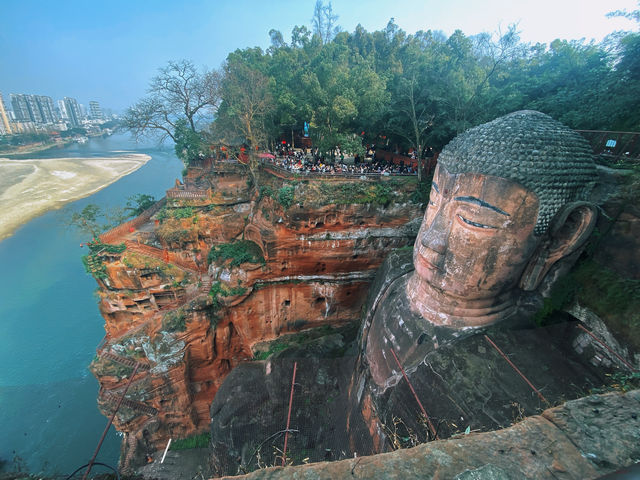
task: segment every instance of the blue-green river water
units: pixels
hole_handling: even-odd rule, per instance
[[[149,154],[153,158],[140,169],[87,198],[72,203],[58,211],[52,211],[27,223],[12,236],[0,242],[0,461],[6,461],[5,468],[15,467],[14,459],[31,471],[65,475],[89,461],[107,421],[98,411],[96,401],[98,384],[87,368],[95,353],[95,348],[104,335],[104,322],[99,313],[94,292],[98,284],[85,273],[81,259],[87,248],[81,248],[80,243],[87,240],[83,234],[65,225],[64,219],[73,211],[81,209],[90,202],[105,208],[125,205],[127,197],[137,193],[148,193],[159,199],[180,175],[182,166],[171,148],[136,144],[123,134],[105,138],[93,138],[83,145],[75,145],[27,156],[31,158],[117,156],[115,152],[126,151]],[[116,467],[119,451],[119,438],[112,427],[97,460]]]

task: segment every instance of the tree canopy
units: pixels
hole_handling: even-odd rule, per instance
[[[190,61],[170,62],[151,83],[149,96],[130,108],[125,122],[136,135],[156,130],[178,142],[183,155],[194,155],[201,140],[248,146],[250,155],[302,133],[304,124],[309,123],[311,139],[321,152],[331,157],[338,146],[345,153],[358,153],[364,144],[383,144],[405,151],[413,150],[419,158],[428,147],[438,150],[457,134],[473,126],[518,109],[533,109],[542,111],[576,129],[639,131],[640,123],[640,33],[618,31],[599,44],[593,42],[557,40],[547,45],[521,43],[515,25],[502,32],[469,36],[459,30],[448,36],[439,31],[427,30],[408,35],[391,20],[383,30],[368,32],[359,24],[351,34],[340,30],[332,4],[317,0],[310,26],[294,26],[289,40],[278,30],[269,31],[271,46],[265,50],[258,47],[232,51],[220,71],[198,73]],[[216,116],[206,135],[200,131],[198,117],[211,106]],[[638,11],[611,13],[639,20]]]

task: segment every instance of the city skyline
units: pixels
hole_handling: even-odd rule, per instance
[[[86,102],[79,102],[76,97],[71,97],[66,95],[58,99],[56,99],[48,95],[42,95],[35,93],[24,93],[8,92],[0,90],[0,96],[4,99],[4,107],[6,111],[13,112],[19,121],[20,118],[25,118],[24,114],[16,113],[16,108],[14,108],[13,103],[11,99],[15,97],[33,97],[41,100],[46,99],[52,100],[49,106],[49,111],[57,110],[58,111],[62,111],[61,102],[64,102],[64,98],[72,98],[83,108],[90,112],[92,104],[97,104],[99,108],[95,111],[100,111],[100,116],[104,116],[103,110],[112,110],[109,106],[105,106],[100,102],[94,99]],[[61,117],[66,118],[64,114]],[[86,115],[90,117],[92,115],[88,114]],[[45,122],[37,122],[40,123],[47,123]],[[10,99],[7,101],[7,97]]]
[[[18,20],[6,22],[0,34],[0,63],[6,67],[0,77],[0,90],[5,95],[18,92],[28,92],[60,99],[70,94],[87,102],[94,100],[121,113],[145,94],[150,80],[169,60],[186,59],[203,68],[218,68],[231,51],[257,46],[265,49],[270,45],[269,30],[276,29],[288,40],[294,25],[310,26],[315,0],[294,1],[284,0],[270,4],[253,0],[211,2],[203,0],[193,0],[179,4],[165,0],[157,0],[152,8],[141,2],[134,3],[116,0],[107,4],[83,2],[76,0],[55,3],[33,0],[7,0],[0,8],[4,18]],[[449,35],[459,28],[466,35],[504,30],[512,23],[517,23],[523,42],[549,43],[556,38],[570,39],[593,38],[598,41],[614,30],[635,30],[638,25],[624,18],[606,18],[606,12],[623,9],[633,10],[639,7],[635,0],[611,0],[607,2],[569,0],[561,2],[542,0],[534,5],[524,1],[488,0],[480,4],[462,0],[452,0],[446,7],[432,0],[350,2],[346,0],[333,0],[333,9],[343,30],[351,33],[359,23],[368,31],[382,30],[392,17],[398,26],[410,34],[422,29],[440,30]]]
[[[95,101],[89,101],[89,109],[86,108],[73,97],[65,97],[54,102],[53,97],[42,95],[17,93],[9,93],[8,102],[0,91],[0,135],[41,132],[53,132],[70,128],[87,127],[91,128],[97,124],[102,124],[106,121],[105,116],[99,102]],[[105,110],[110,113],[110,108]]]

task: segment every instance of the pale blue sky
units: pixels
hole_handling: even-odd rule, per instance
[[[0,0],[0,91],[7,100],[9,93],[26,93],[48,95],[57,100],[65,96],[75,97],[86,105],[89,100],[97,100],[104,107],[122,110],[145,94],[149,79],[169,60],[187,58],[204,67],[219,67],[230,51],[240,48],[269,45],[268,32],[272,27],[281,31],[287,41],[294,25],[309,25],[315,0],[234,0],[57,0]],[[638,28],[625,19],[606,19],[605,14],[610,10],[638,8],[636,0],[516,0],[421,0],[398,1],[390,0],[334,0],[332,4],[340,26],[351,33],[359,22],[369,31],[383,29],[392,16],[401,28],[410,33],[423,29],[441,30],[450,35],[457,27],[468,35],[503,28],[517,21],[524,41],[548,43],[556,38],[573,39],[583,38],[600,40],[613,30]]]

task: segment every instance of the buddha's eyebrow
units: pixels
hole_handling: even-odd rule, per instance
[[[498,213],[507,216],[511,215],[501,209],[482,200],[478,198],[471,196],[463,196],[461,197],[455,197],[454,200],[466,202],[478,205],[482,207],[488,208]]]
[[[432,187],[437,191],[435,192],[440,193],[437,185],[435,182],[432,182]]]

